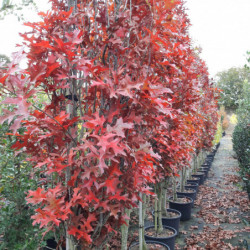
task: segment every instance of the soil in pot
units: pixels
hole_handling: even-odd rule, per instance
[[[169,246],[166,244],[153,241],[146,241],[146,242],[148,249],[149,250],[170,250]],[[132,244],[129,248],[129,250],[139,250],[139,242],[136,242]]]
[[[177,195],[183,195],[189,197],[193,199],[193,202],[196,198],[196,190],[192,189],[186,189],[182,192],[178,190],[177,193],[176,191]]]
[[[169,209],[168,207],[166,214],[165,212],[162,216],[162,222],[163,226],[168,226],[174,228],[177,232],[178,235],[179,233],[179,227],[181,215],[182,214],[178,211],[173,209]],[[154,219],[154,210],[152,213]]]
[[[197,194],[198,190],[198,186],[199,187],[198,183],[187,183],[185,186],[185,188],[190,188],[195,190]]]
[[[148,236],[157,237],[164,238],[169,237],[173,235],[174,235],[174,231],[173,230],[165,229],[165,227],[163,231],[158,234],[156,232],[154,227],[147,229],[146,234]]]
[[[177,195],[177,200],[175,201],[173,201],[173,197],[170,197],[169,200],[169,208],[174,209],[179,211],[182,215],[180,219],[181,221],[185,221],[190,219],[191,218],[191,214],[193,202],[193,199],[189,197],[187,197],[183,195]]]
[[[167,244],[171,250],[174,250],[175,240],[176,235],[177,237],[177,232],[174,228],[166,226],[163,226],[163,231],[160,235],[158,234],[157,236],[154,227],[155,226],[147,226],[149,227],[145,227],[145,232],[144,234],[145,240],[152,240],[157,242],[161,242]]]

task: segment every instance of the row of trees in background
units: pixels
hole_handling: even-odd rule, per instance
[[[67,250],[79,245],[86,249],[101,248],[125,222],[131,208],[136,207],[141,199],[139,194],[150,194],[150,185],[164,182],[167,177],[175,175],[190,164],[192,158],[211,149],[218,120],[217,107],[218,91],[209,80],[206,66],[192,46],[188,33],[189,22],[182,1],[78,1],[63,1],[53,0],[51,12],[40,14],[44,21],[25,24],[32,28],[32,32],[23,34],[25,50],[16,53],[7,68],[2,68],[0,76],[2,105],[6,105],[1,123],[8,123],[16,140],[12,148],[16,151],[16,155],[25,155],[33,167],[31,176],[42,183],[36,190],[29,190],[27,201],[37,207],[32,219],[47,231],[55,231],[59,242],[66,242]],[[24,56],[28,59],[27,69],[23,70],[17,66]]]
[[[244,67],[240,68],[231,68],[227,70],[221,72],[216,75],[216,83],[218,87],[218,88],[222,90],[220,94],[219,104],[224,106],[227,110],[233,110],[235,111],[239,106],[242,99],[243,101],[245,94],[245,89],[249,88],[250,78],[250,69],[247,67]]]

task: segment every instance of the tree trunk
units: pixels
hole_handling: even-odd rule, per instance
[[[161,211],[162,209],[162,215],[163,217],[166,216],[167,210],[167,199],[166,197],[167,193],[168,181],[165,179],[163,187],[163,195],[162,202],[162,206]]]
[[[163,196],[162,189],[162,183],[158,183],[158,188],[159,186],[158,191],[158,225],[157,234],[159,234],[163,231],[162,218],[162,194]]]
[[[144,238],[144,216],[145,212],[143,210],[143,205],[141,201],[139,201],[139,250],[147,250],[147,246]],[[140,196],[141,200],[145,200],[146,199],[142,197],[144,196],[140,193]],[[145,197],[145,194],[144,195]]]
[[[121,250],[127,250],[128,233],[129,225],[129,219],[125,219],[125,220],[127,224],[128,225],[122,225],[121,228],[121,232],[122,236],[121,241]],[[130,218],[131,210],[132,209],[129,209],[125,208],[125,212],[126,216]]]

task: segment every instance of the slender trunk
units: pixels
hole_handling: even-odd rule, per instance
[[[142,233],[143,227],[143,221],[142,223],[143,218],[142,203],[143,202],[139,201],[139,250],[143,250],[143,231]],[[142,195],[140,192],[140,197],[142,200]]]
[[[162,183],[159,183],[158,186],[159,187],[158,190],[158,227],[157,234],[159,234],[163,231],[162,218],[162,194],[163,196],[162,189]]]
[[[129,223],[129,219],[125,219],[125,220],[127,224],[126,226],[125,224],[121,226],[121,231],[122,235],[121,242],[121,250],[127,250],[128,234]],[[126,216],[130,218],[131,210],[132,209],[129,209],[125,208],[125,212]]]
[[[143,236],[142,234],[143,238],[143,250],[147,250],[148,249],[147,246],[144,235],[145,231],[144,230],[144,225],[145,227],[144,223],[146,211],[146,196],[144,193],[142,196],[143,203],[142,206],[142,210],[143,222],[142,220],[143,228],[142,232]]]
[[[143,205],[141,201],[139,201],[139,250],[147,250],[147,247],[144,236],[144,216],[145,212],[143,210]],[[139,195],[141,200],[144,201],[145,201],[145,194],[143,195],[140,193]]]
[[[194,172],[193,170],[194,174],[197,170],[197,156],[195,154],[194,159]]]
[[[174,176],[172,180],[173,180],[173,201],[176,201],[177,200],[176,187],[176,181]]]
[[[183,167],[181,173],[181,182],[180,191],[183,192],[184,192],[185,188],[186,174],[186,167]]]
[[[158,222],[158,199],[156,198],[159,198],[155,196],[154,211],[154,223],[155,231],[157,231],[158,225],[157,226]],[[157,184],[155,184],[155,194],[159,193],[158,192],[157,188]]]
[[[161,211],[162,209],[162,215],[163,217],[166,216],[167,210],[167,205],[166,207],[167,201],[167,197],[166,199],[167,191],[167,185],[168,187],[167,182],[167,180],[165,180],[163,188],[163,195],[162,202],[162,206]]]
[[[68,88],[69,95],[73,96],[72,97],[72,101],[73,103],[67,105],[67,113],[71,114],[70,115],[70,118],[74,118],[72,117],[76,116],[76,107],[74,99],[76,83],[74,79],[71,83],[69,90]],[[73,238],[67,233],[68,225],[66,225],[66,250],[75,250]],[[68,6],[69,10],[72,6],[74,8],[73,13],[77,10],[75,9],[76,5],[76,0],[68,0]],[[71,176],[70,170],[68,166],[67,168],[66,171],[66,182],[68,182],[70,180]],[[73,145],[73,142],[68,145],[68,154],[70,149]],[[68,188],[69,190],[69,195],[70,193],[70,188]]]
[[[180,190],[182,192],[184,192],[184,181],[183,183],[184,175],[184,167],[182,167],[181,173],[181,177]]]

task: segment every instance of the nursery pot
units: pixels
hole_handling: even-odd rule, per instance
[[[192,177],[199,177],[200,179],[199,185],[203,185],[204,183],[204,173],[198,172],[194,174],[192,174]]]
[[[202,169],[198,169],[197,171],[203,173],[204,173],[204,180],[206,180],[208,176],[208,171],[206,169],[200,168]]]
[[[201,167],[205,167],[210,169],[212,164],[212,162],[210,161],[204,161],[206,162],[202,164]]]
[[[208,157],[205,159],[205,163],[207,163],[211,165],[212,163],[214,158],[210,157]]]
[[[208,155],[206,159],[210,161],[213,161],[214,160],[214,156],[211,155],[211,156]]]
[[[209,172],[210,168],[206,166],[204,166],[202,165],[200,169],[204,171],[205,171]]]
[[[185,188],[190,188],[196,190],[196,194],[198,191],[198,187],[199,187],[198,183],[191,183],[193,182],[189,183],[187,181],[187,185],[186,183]]]
[[[187,180],[187,183],[194,183],[198,184],[199,187],[200,183],[200,179],[198,176],[197,179],[193,179]]]
[[[215,151],[211,152],[206,156],[209,157],[214,157],[216,153]]]
[[[187,203],[180,203],[176,201],[173,201],[173,197],[170,197],[169,200],[169,207],[172,209],[178,210],[182,215],[180,219],[181,221],[185,221],[190,219],[191,217],[191,213],[192,209],[193,199],[189,197],[187,197],[183,195],[177,195],[177,198],[188,198],[189,200],[189,202]]]
[[[196,190],[191,188],[185,188],[192,191],[193,192],[185,192],[185,189],[184,192],[178,191],[176,192],[178,196],[179,195],[183,195],[189,197],[193,199],[193,202],[196,198]]]
[[[170,250],[169,246],[166,244],[161,242],[157,242],[152,240],[146,240],[146,244],[148,245],[153,244],[161,245],[163,247],[158,250]],[[129,248],[129,250],[138,250],[139,248],[139,242],[134,242],[134,244],[133,242]]]
[[[204,182],[207,178],[208,172],[204,170],[197,170],[200,172],[204,174]]]
[[[148,240],[158,242],[160,242],[168,245],[171,250],[174,250],[175,240],[176,235],[177,237],[177,232],[174,228],[167,226],[163,226],[163,228],[167,229],[172,231],[174,233],[170,236],[163,237],[157,236],[159,237],[153,236],[148,236],[147,234],[147,230],[151,229],[149,228],[155,228],[153,227],[155,226],[151,225],[146,227],[145,228],[144,236],[146,241]]]
[[[51,238],[46,240],[46,246],[42,248],[43,250],[56,249],[57,249],[57,245],[58,246],[57,242],[56,242],[54,237]],[[64,250],[66,250],[66,248],[64,247],[61,248]]]
[[[164,226],[168,226],[174,228],[177,232],[178,235],[179,233],[179,226],[180,222],[181,214],[178,210],[168,208],[167,211],[167,212],[171,212],[176,214],[176,216],[174,217],[164,217],[163,215],[162,220],[163,227]],[[152,211],[153,219],[154,217],[154,211]]]

